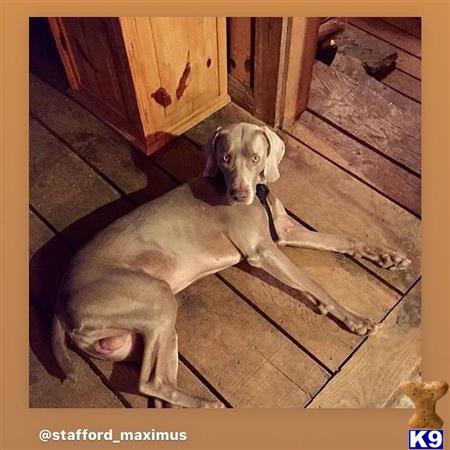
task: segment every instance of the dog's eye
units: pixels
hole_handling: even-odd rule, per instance
[[[260,160],[260,156],[256,154],[254,156],[253,154],[252,161],[256,163],[257,162]]]
[[[223,161],[228,162],[230,161],[230,154],[224,154],[223,157]]]

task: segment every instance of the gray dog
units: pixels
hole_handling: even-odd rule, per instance
[[[375,248],[358,241],[305,230],[288,216],[280,200],[268,192],[266,185],[279,179],[278,167],[285,150],[282,140],[269,128],[246,123],[239,123],[223,128],[219,127],[205,145],[206,165],[203,176],[179,187],[121,218],[100,233],[73,258],[64,277],[57,302],[53,334],[53,347],[57,360],[68,377],[76,379],[66,344],[66,335],[79,348],[88,354],[101,359],[121,361],[137,355],[141,360],[139,387],[141,393],[182,407],[223,407],[222,403],[193,396],[177,388],[178,359],[176,325],[177,305],[176,294],[197,280],[246,260],[250,265],[262,269],[288,286],[302,292],[321,313],[333,316],[352,332],[361,335],[373,334],[378,326],[369,319],[362,317],[342,306],[287,258],[278,246],[290,246],[339,252],[365,258],[388,270],[405,269],[411,262],[398,252],[383,248]],[[143,351],[137,352],[138,342],[143,343]]]

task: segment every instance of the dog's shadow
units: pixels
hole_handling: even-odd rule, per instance
[[[57,291],[65,269],[76,248],[80,247],[96,233],[117,218],[130,211],[134,207],[126,199],[121,198],[105,205],[73,223],[62,231],[60,235],[55,235],[34,253],[30,260],[29,267],[29,295],[30,301],[29,334],[31,348],[34,354],[50,375],[54,376],[63,381],[65,377],[58,365],[51,349],[51,329],[54,306],[56,301]],[[30,373],[30,380],[34,375]]]

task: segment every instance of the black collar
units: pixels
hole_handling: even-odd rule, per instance
[[[270,191],[267,185],[263,184],[256,184],[256,195],[265,209],[267,213],[269,221],[269,228],[271,236],[274,241],[278,241],[279,237],[276,230],[271,210],[267,200],[267,197]]]

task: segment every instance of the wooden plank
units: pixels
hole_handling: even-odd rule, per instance
[[[182,305],[179,311],[179,321],[183,326],[178,327],[180,351],[188,355],[194,364],[234,406],[245,407],[302,407],[327,379],[329,375],[280,333],[215,277],[208,277],[192,285],[180,293],[179,297]]]
[[[421,65],[421,61],[420,59],[409,54],[405,52],[398,50],[398,55],[396,67],[400,70],[414,77],[415,78],[420,80],[422,75]]]
[[[421,214],[421,181],[419,177],[407,171],[343,133],[308,111],[305,111],[299,120],[286,125],[286,129],[299,140],[339,166],[353,174],[378,190],[398,204],[419,215]]]
[[[383,17],[381,20],[402,30],[418,38],[421,38],[421,17]]]
[[[390,408],[415,408],[414,404],[411,399],[402,392],[399,385],[397,392],[390,398],[385,407]],[[409,381],[422,382],[420,367],[418,367],[416,372],[414,372],[403,381]]]
[[[50,242],[54,235],[48,227],[31,211],[29,211],[29,255],[30,261],[42,247]],[[62,242],[58,238],[58,243],[63,246]]]
[[[401,49],[417,57],[421,58],[421,41],[416,37],[377,18],[349,18],[349,23]]]
[[[364,81],[367,86],[368,83],[364,63],[364,59],[367,54],[373,55],[373,42],[379,42],[388,47],[392,48],[382,41],[355,27],[349,26],[343,35],[336,40],[338,47],[338,53],[332,63],[332,67],[360,81]],[[378,78],[382,83],[420,102],[421,98],[421,82],[416,78],[403,71],[395,69],[386,75]],[[416,59],[419,63],[419,76],[420,74],[420,60]],[[378,91],[379,87],[374,89]],[[396,64],[394,61],[394,68]]]
[[[414,78],[421,79],[421,62],[420,58],[418,58],[402,50],[397,48],[397,55],[396,68],[414,77]],[[348,24],[346,28],[346,32],[350,32],[358,39],[364,39],[371,35],[370,34],[361,29],[351,25],[352,24]]]
[[[383,98],[383,92],[377,92],[373,86],[368,90],[347,76],[317,61],[314,67],[309,103],[308,108],[370,145],[391,159],[400,163],[416,173],[420,173],[421,167],[421,148],[420,127],[417,127],[417,119],[411,117],[402,109]]]
[[[366,72],[375,78],[380,79],[390,72],[395,69],[396,61],[398,54],[395,47],[367,33],[360,32],[356,27],[349,26],[344,32],[335,38],[339,53],[348,56],[355,58],[358,60]]]
[[[30,263],[30,296],[29,325],[30,346],[29,355],[29,407],[123,407],[123,405],[111,391],[107,389],[85,361],[77,355],[73,354],[73,362],[79,378],[76,384],[61,382],[63,375],[50,351],[51,345],[50,336],[53,301],[62,269],[67,262],[70,253],[60,240],[46,226],[34,213],[30,212],[29,221],[30,241],[29,245]]]
[[[286,207],[298,217],[319,231],[344,235],[367,241],[375,245],[384,245],[404,252],[414,261],[406,272],[391,272],[380,269],[365,261],[360,262],[404,293],[420,277],[420,221],[415,217],[358,180],[338,168],[333,164],[284,133],[282,136],[288,149],[280,167],[281,177],[272,187]],[[261,123],[235,105],[229,105],[188,132],[189,138],[202,144],[206,136],[214,130],[218,123],[223,125],[241,120]]]
[[[420,129],[421,107],[414,101],[407,98],[400,93],[383,84],[387,77],[379,82],[367,74],[359,60],[349,55],[338,52],[331,66],[335,70],[342,73],[347,76],[352,80],[358,82],[362,89],[370,90],[375,92],[385,100],[394,105],[410,118],[412,128]],[[391,73],[398,72],[406,76],[409,76],[397,70]],[[420,81],[416,80],[412,77],[409,77],[416,81],[420,84]]]
[[[231,318],[222,313],[218,314],[213,306],[202,305],[202,312],[199,316],[202,324],[215,323],[214,329],[224,329],[220,336],[204,336],[204,354],[189,345],[192,339],[192,332],[190,320],[194,320],[190,311],[197,295],[192,294],[192,301],[183,300],[177,327],[182,342],[184,335],[189,337],[186,347],[179,347],[186,348],[186,356],[190,361],[200,357],[203,362],[202,373],[207,373],[203,369],[204,365],[208,365],[207,378],[220,392],[229,392],[234,406],[249,405],[255,406],[280,405],[301,406],[305,404],[314,392],[318,390],[327,377],[327,373],[317,364],[248,306],[235,294],[215,278],[212,278],[215,284],[202,291],[202,295],[219,300],[226,296],[225,304],[233,304],[233,314],[237,314],[247,325],[253,339],[258,339],[270,350],[273,344],[279,350],[275,356],[250,345],[250,337],[244,339],[246,332],[231,333],[232,342],[239,341],[234,347],[233,355],[239,358],[240,364],[231,366],[226,374],[219,375],[222,371],[214,368],[222,363],[211,356],[221,349],[227,348],[228,331]],[[248,383],[258,384],[258,380],[272,380],[277,390],[268,391],[265,396],[259,396],[247,389],[242,391],[234,384],[236,379],[242,379],[242,376],[248,377]],[[201,333],[211,333],[210,328],[199,327]],[[265,331],[262,336],[252,333],[253,329]],[[76,220],[77,210],[72,210],[72,220]],[[256,370],[255,375],[251,375],[250,370]],[[297,373],[292,372],[296,366]],[[288,375],[284,374],[283,369]]]
[[[203,153],[199,151],[196,145],[183,136],[173,142],[173,145],[166,147],[156,154],[152,155],[152,161],[156,162],[161,167],[175,178],[178,182],[183,181],[187,181],[200,175],[204,167],[204,160]]]
[[[67,238],[74,242],[78,246],[87,241],[94,233],[125,213],[131,210],[130,205],[120,199],[120,195],[109,185],[93,175],[92,170],[48,132],[35,119],[30,119],[30,139],[33,151],[30,151],[30,202],[36,210],[45,217],[51,217],[53,226]],[[78,226],[74,226],[73,210],[77,211]],[[94,191],[96,195],[85,195]]]
[[[254,69],[254,64],[252,52],[253,41],[254,37],[252,31],[252,23],[254,19],[250,17],[232,17],[227,19],[228,52],[229,64],[229,74],[247,86],[252,88],[252,73]]]
[[[327,158],[364,180],[400,205],[405,206],[408,210],[420,215],[421,207],[421,185],[420,178],[393,163],[342,132],[306,110],[297,121],[285,123],[285,128],[298,139],[310,146]],[[332,66],[335,70],[343,73],[366,88],[376,90],[384,99],[402,109],[409,117],[413,127],[420,128],[421,107],[417,103],[406,98],[401,94],[381,84],[366,73],[359,60],[338,52],[333,62]],[[398,181],[393,185],[392,180]]]
[[[395,70],[382,79],[383,83],[417,101],[421,103],[421,81],[399,70]]]
[[[376,335],[369,337],[341,370],[314,399],[309,408],[332,408],[353,407],[357,408],[384,407],[397,391],[400,383],[416,372],[421,360],[420,353],[421,332],[420,303],[421,287],[419,282],[395,308],[386,319],[383,327]]]
[[[345,30],[347,22],[346,18],[339,17],[335,18],[331,18],[325,21],[321,21],[319,28],[318,37],[318,42],[322,44],[322,41],[326,41],[328,42],[333,38],[337,36]]]

